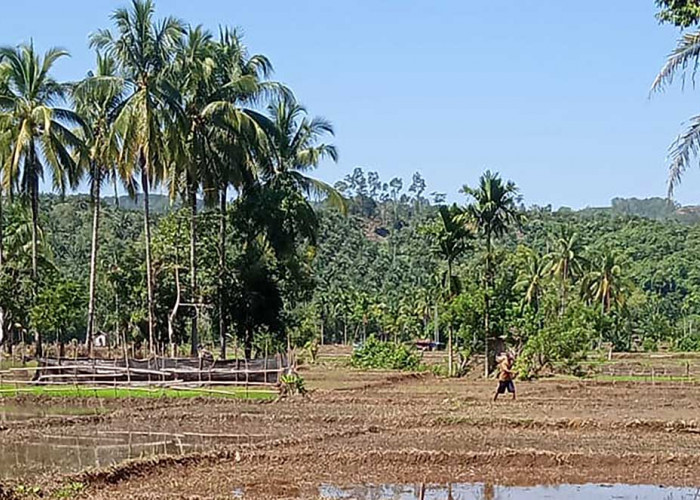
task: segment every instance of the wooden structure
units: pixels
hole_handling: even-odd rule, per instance
[[[75,358],[73,359],[41,358],[37,368],[13,368],[0,372],[0,384],[45,385],[78,385],[94,387],[157,387],[186,388],[212,386],[225,386],[256,387],[256,389],[274,388],[290,367],[287,356],[279,355],[253,360],[218,360],[202,358],[176,358],[154,357],[146,359],[134,359],[130,358],[110,359]],[[31,380],[27,380],[26,373],[33,373]],[[26,378],[20,381],[19,373],[24,373]]]

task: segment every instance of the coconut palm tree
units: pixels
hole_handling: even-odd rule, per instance
[[[14,47],[0,47],[0,81],[4,82],[3,90],[0,94],[0,118],[9,146],[9,152],[3,166],[3,190],[11,196],[16,189],[29,201],[32,223],[31,267],[36,297],[38,272],[39,198],[40,181],[49,173],[54,189],[62,193],[69,187],[77,187],[81,174],[71,154],[71,149],[80,147],[81,142],[71,129],[72,126],[82,126],[82,120],[74,111],[60,107],[66,96],[66,86],[53,79],[50,73],[55,63],[61,58],[68,55],[66,51],[55,48],[49,50],[42,56],[35,51],[32,43]],[[37,357],[42,355],[40,331],[35,333]]]
[[[346,211],[346,201],[334,187],[307,175],[309,171],[316,169],[325,158],[337,162],[339,153],[334,145],[319,142],[324,135],[333,136],[334,132],[331,123],[321,117],[309,118],[306,109],[290,95],[281,95],[268,106],[268,112],[274,128],[268,132],[269,148],[262,164],[261,175],[263,182],[272,187],[286,185],[309,196],[323,196],[334,206],[342,211]]]
[[[524,265],[518,275],[514,288],[517,290],[524,292],[523,302],[523,306],[527,305],[532,308],[536,313],[539,309],[539,302],[542,295],[545,283],[547,278],[550,273],[550,265],[548,260],[532,249],[527,248],[526,252]]]
[[[111,15],[116,30],[100,30],[90,35],[91,46],[114,58],[127,89],[127,95],[115,120],[115,125],[121,134],[122,144],[120,163],[124,165],[135,165],[139,168],[144,202],[145,257],[147,278],[149,346],[151,353],[155,353],[154,312],[154,280],[151,257],[151,240],[149,198],[150,188],[166,178],[166,143],[163,132],[171,119],[172,98],[166,76],[174,60],[174,55],[185,31],[183,23],[171,16],[156,22],[153,18],[155,12],[153,0],[132,0],[131,9],[119,8]]]
[[[700,59],[700,30],[683,34],[676,47],[669,57],[652,84],[651,93],[660,91],[672,84],[675,78],[679,77],[683,84],[688,76],[694,81]],[[689,125],[684,132],[678,136],[669,149],[669,167],[668,190],[669,198],[673,193],[674,189],[681,181],[683,175],[693,159],[697,157],[697,153],[700,148],[700,115],[695,115],[689,121]]]
[[[93,218],[91,244],[88,314],[86,342],[91,356],[94,343],[98,240],[100,220],[101,188],[104,181],[112,177],[115,185],[120,178],[128,191],[133,192],[133,173],[129,165],[118,163],[120,153],[119,136],[115,128],[115,119],[119,111],[124,95],[124,81],[116,75],[116,62],[110,57],[97,53],[96,71],[89,73],[87,77],[73,86],[72,95],[76,110],[86,123],[81,136],[85,146],[79,150],[78,161],[88,174],[90,185],[90,192]]]
[[[485,377],[489,375],[495,358],[489,357],[490,327],[490,296],[493,286],[493,249],[495,240],[503,236],[515,226],[520,225],[522,217],[517,206],[520,200],[518,189],[514,183],[510,181],[504,183],[498,174],[487,170],[480,178],[478,187],[474,188],[465,185],[461,191],[471,200],[465,208],[460,218],[462,222],[474,228],[482,238],[486,247],[484,276],[485,298],[484,320],[485,342]]]
[[[260,125],[261,115],[248,106],[256,103],[264,94],[276,92],[283,87],[266,80],[272,69],[268,60],[259,54],[251,57],[237,32],[223,29],[217,41],[201,27],[191,27],[181,42],[170,79],[173,83],[176,99],[174,124],[169,129],[170,145],[169,150],[174,156],[169,174],[170,197],[182,196],[190,209],[190,281],[192,302],[197,303],[196,239],[197,193],[202,190],[208,206],[221,202],[219,193],[223,194],[221,253],[224,257],[223,238],[225,234],[225,204],[227,187],[232,186],[239,191],[254,180],[248,149],[264,139],[264,131]],[[192,317],[192,355],[197,354],[197,314]],[[222,353],[225,357],[225,335],[220,335]]]
[[[588,274],[583,282],[582,293],[584,297],[594,304],[600,304],[602,314],[607,314],[613,309],[618,309],[623,308],[626,302],[626,294],[627,288],[618,256],[614,252],[606,251],[597,260],[597,268]]]
[[[583,276],[587,262],[583,254],[583,248],[577,233],[572,231],[570,228],[562,227],[560,232],[552,241],[553,250],[547,256],[547,260],[551,263],[550,272],[558,281],[560,285],[560,315],[564,313],[566,306],[566,296],[569,285],[576,278]]]

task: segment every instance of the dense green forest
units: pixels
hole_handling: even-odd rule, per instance
[[[331,186],[308,175],[315,168],[338,159],[330,121],[309,115],[288,86],[272,79],[272,64],[264,55],[251,55],[238,32],[223,27],[214,32],[171,17],[157,19],[151,0],[137,0],[113,13],[110,29],[94,30],[89,40],[96,53],[95,67],[79,82],[57,82],[50,75],[66,53],[58,48],[39,54],[32,44],[0,48],[0,341],[9,351],[17,344],[34,343],[37,356],[45,342],[83,341],[91,354],[96,337],[102,333],[112,345],[133,343],[156,355],[186,348],[195,356],[201,344],[214,347],[224,356],[232,342],[249,357],[291,346],[310,347],[323,342],[364,343],[369,337],[399,343],[429,338],[450,351],[448,372],[459,373],[473,353],[484,353],[488,371],[496,353],[506,346],[519,350],[523,373],[536,374],[550,369],[577,370],[577,361],[589,350],[609,343],[616,349],[700,349],[700,261],[693,253],[700,240],[700,209],[675,205],[665,199],[613,199],[611,206],[581,209],[524,206],[518,185],[486,170],[480,177],[465,173],[457,204],[448,205],[446,193],[432,192],[419,172],[410,179],[382,179],[379,173],[359,169]],[[679,180],[697,144],[699,129],[681,137],[672,150],[671,187]],[[661,88],[700,51],[684,38],[653,86]],[[685,23],[674,18],[660,1],[662,21]],[[41,182],[50,183],[56,194],[40,194]],[[83,183],[90,187],[87,195],[69,195]]]
[[[243,251],[247,209],[242,199],[234,200],[229,208],[232,229],[227,238],[227,255],[233,274],[227,289],[231,323],[249,328],[232,328],[229,340],[251,345],[251,350],[285,346],[288,339],[299,347],[315,342],[360,342],[371,336],[400,342],[429,338],[445,344],[453,331],[455,350],[465,357],[484,348],[484,294],[490,293],[490,337],[521,348],[536,372],[563,360],[575,363],[576,356],[602,342],[610,342],[617,350],[670,348],[687,350],[700,348],[700,263],[691,250],[700,242],[700,224],[677,219],[688,211],[678,206],[662,215],[654,212],[660,200],[616,200],[609,209],[581,210],[518,207],[524,218],[513,230],[494,242],[492,291],[485,292],[483,280],[485,245],[476,232],[467,232],[464,250],[452,262],[453,289],[445,292],[447,263],[437,241],[445,229],[440,213],[441,194],[425,195],[426,183],[418,173],[406,187],[399,178],[383,184],[376,173],[358,170],[336,185],[349,201],[346,215],[324,203],[315,206],[318,217],[317,239],[289,264],[268,253],[263,267]],[[92,216],[89,196],[41,196],[41,261],[45,284],[34,307],[26,294],[16,292],[31,289],[31,276],[19,266],[3,276],[0,300],[20,330],[33,321],[44,330],[47,341],[85,339]],[[112,344],[124,339],[144,343],[148,340],[142,210],[104,202],[99,252],[96,317],[98,331],[106,333]],[[150,199],[164,209],[153,214],[153,266],[157,279],[155,307],[156,330],[160,344],[167,345],[170,323],[176,344],[190,343],[192,307],[188,307],[189,209],[172,205],[162,196],[152,195]],[[218,278],[218,211],[205,208],[199,215],[196,261],[199,275],[200,335],[204,345],[218,345],[214,308]],[[20,203],[13,203],[5,209],[6,253],[28,263],[29,216]],[[181,306],[174,312],[180,279]]]

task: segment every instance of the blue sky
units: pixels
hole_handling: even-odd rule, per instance
[[[312,113],[325,116],[335,124],[341,157],[339,165],[322,167],[317,176],[334,182],[357,166],[379,171],[385,181],[396,175],[408,179],[416,169],[424,173],[429,189],[448,193],[450,199],[459,200],[458,189],[465,183],[473,184],[487,167],[518,183],[528,204],[580,207],[606,205],[613,196],[664,196],[666,192],[666,151],[686,119],[700,111],[700,91],[671,89],[648,100],[649,85],[679,36],[678,30],[655,22],[653,0],[592,0],[574,3],[549,0],[509,0],[498,2],[447,0],[324,0],[245,2],[227,0],[157,0],[158,17],[169,14],[216,29],[219,24],[242,27],[251,51],[267,54],[276,68],[275,78],[288,83]],[[110,26],[109,13],[126,1],[42,0],[29,6],[25,1],[5,5],[0,23],[0,44],[14,44],[31,39],[42,49],[56,44],[70,50],[72,57],[57,63],[56,76],[61,79],[79,79],[94,63],[87,43],[88,34],[97,28]],[[687,174],[675,197],[683,204],[700,204],[700,173],[696,167]]]

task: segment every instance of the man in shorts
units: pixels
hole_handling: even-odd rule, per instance
[[[517,373],[512,370],[514,363],[514,357],[512,353],[508,353],[500,359],[498,366],[499,372],[499,384],[496,392],[494,396],[494,403],[497,399],[499,394],[503,394],[507,391],[512,394],[512,399],[516,400],[516,393],[513,380],[517,374]]]

